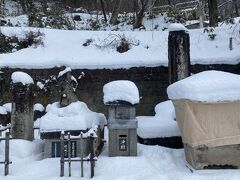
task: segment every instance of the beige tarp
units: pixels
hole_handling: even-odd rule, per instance
[[[172,100],[176,111],[176,115],[177,121],[181,131],[183,142],[193,146],[206,145],[210,147],[214,147],[226,145],[240,144],[240,101],[234,102],[208,103],[198,102],[187,100]]]

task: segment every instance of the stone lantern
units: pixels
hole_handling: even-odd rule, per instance
[[[104,86],[104,103],[108,106],[109,112],[108,122],[109,136],[109,156],[137,156],[137,130],[138,124],[136,119],[135,106],[139,101],[139,95],[138,90],[134,83],[127,81],[114,81],[109,83]],[[121,92],[122,90],[127,93]],[[127,91],[129,90],[134,90],[132,91]]]

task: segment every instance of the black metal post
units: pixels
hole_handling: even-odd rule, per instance
[[[93,146],[94,138],[92,133],[89,138],[90,138],[90,143],[89,141],[90,145],[90,149],[89,147],[90,151],[90,164],[91,168],[90,166],[91,170],[91,179],[94,175],[94,147]]]
[[[63,177],[64,175],[64,133],[61,133],[60,141],[61,147],[61,151],[60,156],[61,154],[60,165],[60,177]]]
[[[9,147],[10,133],[8,132],[6,132],[6,135],[5,139],[6,137],[5,142],[5,176],[9,174],[9,163],[10,165],[9,158]]]
[[[83,133],[81,132],[80,140],[81,144],[81,150],[80,148],[81,152],[81,177],[83,177],[84,176],[83,171]]]
[[[69,177],[71,177],[71,144],[70,133],[68,133],[68,163],[69,173]]]

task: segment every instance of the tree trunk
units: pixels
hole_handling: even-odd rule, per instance
[[[198,8],[199,20],[199,24],[200,28],[203,28],[204,26],[204,7],[203,0],[199,0]]]
[[[4,15],[4,0],[0,0],[0,18],[3,17]],[[0,24],[1,26],[1,21]],[[0,19],[0,20],[1,20],[2,19]]]
[[[214,27],[218,26],[218,9],[217,0],[208,0],[209,17],[209,25],[210,27]]]
[[[105,22],[107,22],[107,20],[105,8],[103,0],[100,0],[102,10],[104,17]]]
[[[117,23],[118,16],[120,9],[120,5],[121,7],[122,0],[116,0],[112,13],[111,20],[110,18],[110,22],[112,25],[116,25]]]
[[[26,0],[20,0],[20,2],[22,9],[22,10],[25,15],[27,11],[25,10],[27,9],[26,6]]]
[[[47,13],[48,3],[47,5],[47,0],[41,0],[41,2],[43,13],[47,14],[45,13]]]
[[[139,8],[142,8],[138,11],[137,9],[136,14],[135,22],[133,28],[140,28],[142,26],[142,22],[144,17],[144,13],[146,10],[149,0],[143,0],[139,1],[141,2],[141,7]],[[139,3],[138,2],[137,0],[136,1],[135,3]],[[138,7],[138,5],[135,5],[135,7]]]
[[[172,6],[170,5],[172,5],[171,0],[168,0],[168,5]]]
[[[239,17],[239,13],[237,0],[233,0],[234,8],[235,6],[236,16]]]

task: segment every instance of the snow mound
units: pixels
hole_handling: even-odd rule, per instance
[[[77,130],[85,130],[89,129],[94,128],[99,125],[100,125],[102,129],[103,127],[106,123],[106,119],[104,115],[100,113],[96,113],[89,110],[86,104],[82,102],[78,101],[77,101],[65,107],[60,107],[60,103],[58,102],[53,103],[52,105],[48,107],[47,115],[46,113],[40,120],[40,132],[54,132],[58,131]]]
[[[3,104],[3,106],[6,110],[7,112],[11,113],[12,109],[12,103],[7,103]]]
[[[167,91],[169,99],[175,100],[180,99],[186,99],[205,102],[234,101],[240,100],[240,75],[219,71],[206,71],[194,75],[187,78],[179,81],[171,85],[167,88]]]
[[[104,97],[104,104],[108,104],[109,102],[120,101],[124,101],[128,102],[132,104],[136,104],[139,103],[139,92],[137,87],[133,82],[126,80],[116,80],[118,81],[113,81],[104,85],[103,89]]]
[[[188,29],[183,25],[179,23],[172,23],[168,28],[169,31],[184,31],[188,32]]]
[[[66,67],[64,70],[59,72],[58,77],[59,79],[61,77],[68,72],[71,72],[72,71],[70,67]]]
[[[21,84],[26,85],[33,84],[34,82],[31,76],[26,73],[18,71],[13,73],[12,72],[11,78],[13,83],[23,83]]]
[[[6,115],[7,113],[6,109],[2,106],[0,106],[0,115]]]
[[[27,158],[27,157],[39,154],[43,151],[43,145],[42,141],[38,141],[36,140],[32,142],[31,141],[16,139],[14,139],[10,141],[10,157],[21,158]],[[3,140],[0,144],[0,152],[4,152],[4,142]]]
[[[38,111],[43,112],[45,109],[43,105],[39,103],[36,103],[34,106],[34,111]]]
[[[138,127],[137,132],[138,136],[145,139],[146,138],[153,138],[168,137],[181,136],[180,133],[177,123],[175,120],[176,116],[174,107],[171,101],[164,101],[166,102],[159,103],[155,108],[156,115],[154,116],[141,116],[137,117],[138,123]]]

